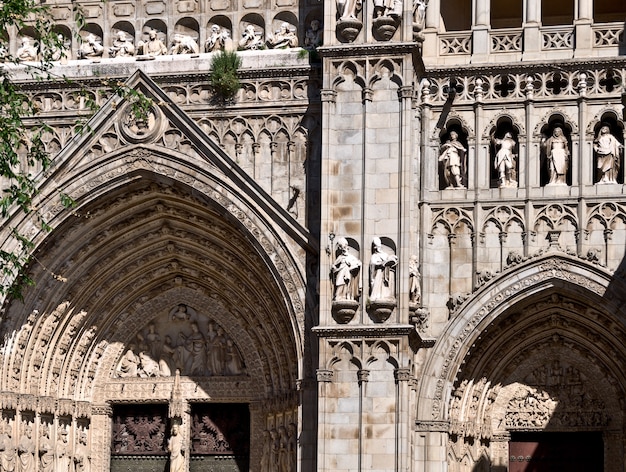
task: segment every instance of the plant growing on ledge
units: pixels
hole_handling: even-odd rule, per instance
[[[233,51],[221,51],[212,57],[211,64],[211,72],[210,81],[218,99],[224,102],[231,101],[235,96],[241,86],[238,76],[238,70],[241,66],[241,58]]]

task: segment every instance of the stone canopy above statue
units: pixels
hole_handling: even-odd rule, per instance
[[[180,304],[169,311],[167,317],[162,316],[152,321],[137,333],[135,337],[125,348],[115,370],[115,377],[132,378],[166,377],[173,376],[177,370],[183,375],[192,376],[236,376],[245,374],[245,367],[242,356],[233,341],[219,324],[205,316],[197,313],[194,309],[184,304]]]

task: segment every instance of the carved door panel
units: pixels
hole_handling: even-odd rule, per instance
[[[578,472],[603,472],[603,446],[601,433],[514,433],[509,444],[509,472],[555,472],[559,471]]]
[[[248,471],[250,439],[250,418],[248,404],[198,404],[192,405],[191,414],[191,445],[190,472],[210,470],[217,472],[239,472]]]
[[[167,405],[119,405],[114,407],[111,453],[111,472],[119,472],[131,470],[135,472],[160,472],[166,470],[168,458],[167,451],[167,436],[168,428]]]

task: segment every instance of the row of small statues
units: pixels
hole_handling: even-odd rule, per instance
[[[117,30],[112,46],[107,49],[102,44],[102,39],[91,33],[84,36],[77,52],[78,59],[98,58],[103,56],[106,51],[110,57],[159,56],[167,55],[196,54],[200,53],[200,47],[197,42],[197,37],[187,34],[178,33],[174,34],[168,47],[163,39],[165,35],[152,28],[147,34],[148,38],[139,41],[136,46],[131,35],[121,30]],[[263,28],[249,23],[242,33],[241,37],[236,46],[231,38],[231,30],[215,24],[211,26],[211,33],[204,45],[204,52],[213,52],[221,50],[233,50],[237,48],[245,50],[294,48],[298,46],[299,42],[295,27],[284,21],[276,32],[268,34],[264,39]],[[36,40],[27,36],[23,36],[15,57],[21,61],[37,61],[40,57],[40,52]],[[313,19],[307,30],[304,39],[304,47],[308,49],[314,49],[322,44],[322,30],[320,20]],[[58,39],[59,48],[52,53],[52,60],[58,60],[69,55],[69,41],[60,33]]]
[[[297,432],[295,423],[291,423],[286,427],[281,425],[277,429],[267,430],[263,431],[263,445],[260,472],[296,472],[297,468]]]
[[[135,342],[129,344],[129,348],[120,359],[116,372],[118,377],[131,378],[165,377],[173,375],[178,370],[182,375],[199,376],[223,376],[242,375],[245,371],[244,362],[232,339],[227,336],[222,328],[210,322],[205,333],[202,333],[197,322],[184,323],[184,328],[178,332],[176,344],[168,333],[163,336],[158,332],[154,323],[150,324],[146,332],[137,334]],[[176,311],[172,318],[174,322],[182,322],[174,316],[180,312]]]
[[[620,164],[620,158],[624,147],[611,132],[610,126],[604,124],[600,128],[593,144],[593,148],[596,155],[597,183],[617,183]],[[554,126],[551,136],[541,139],[541,147],[546,157],[546,170],[549,176],[548,185],[567,185],[567,175],[570,165],[571,155],[567,139],[561,126]],[[459,140],[459,135],[457,131],[449,130],[447,139],[440,148],[439,162],[441,163],[446,188],[465,188],[464,183],[467,177],[467,149]],[[498,183],[500,188],[517,186],[516,167],[517,156],[515,152],[517,143],[512,133],[507,131],[502,138],[492,137],[493,146],[496,151],[493,164],[498,174]]]
[[[37,470],[41,472],[89,472],[91,468],[91,453],[87,443],[87,433],[83,431],[79,434],[77,443],[73,449],[69,441],[69,434],[67,429],[61,427],[58,431],[56,443],[51,440],[49,427],[45,425],[42,426],[37,449],[31,425],[26,425],[17,445],[13,442],[10,425],[4,423],[0,428],[0,471],[5,472],[12,472],[16,470],[20,472],[33,472]]]
[[[333,283],[333,301],[358,300],[361,294],[361,279],[360,275],[362,264],[360,260],[350,252],[350,247],[346,238],[340,236],[336,243],[336,255],[335,260],[331,267],[330,276]],[[398,263],[397,255],[386,252],[379,237],[373,238],[369,266],[369,301],[374,302],[378,300],[395,300],[396,296],[395,279],[395,273]],[[414,254],[409,261],[409,301],[413,304],[419,304],[421,300],[420,277],[418,258]]]

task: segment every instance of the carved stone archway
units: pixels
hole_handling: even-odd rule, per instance
[[[591,266],[574,257],[552,254],[511,269],[481,289],[461,307],[434,349],[419,391],[418,410],[418,426],[445,441],[449,471],[472,471],[485,465],[508,467],[508,443],[511,435],[518,431],[553,432],[596,432],[604,437],[605,470],[623,470],[623,415],[620,401],[626,389],[624,370],[626,327],[623,308],[623,282],[597,266]]]

